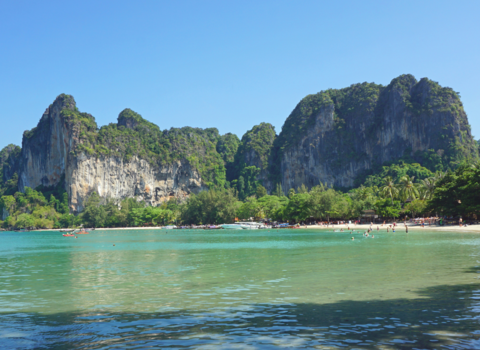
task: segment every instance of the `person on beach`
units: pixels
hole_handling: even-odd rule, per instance
[[[462,227],[463,225],[463,221],[461,217],[460,216],[459,222],[459,226]]]

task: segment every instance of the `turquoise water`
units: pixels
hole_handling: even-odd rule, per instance
[[[399,233],[375,233],[375,240],[356,233],[354,242],[350,234],[319,230],[240,231],[236,230],[119,230],[115,231],[97,231],[74,238],[62,237],[58,232],[0,233],[0,348],[41,349],[193,348],[197,349],[374,348],[480,348],[480,235],[441,232]]]

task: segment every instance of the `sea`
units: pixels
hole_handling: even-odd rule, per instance
[[[362,232],[335,232],[331,229],[209,230],[96,230],[87,235],[64,237],[58,232],[0,232],[0,349],[352,349],[480,349],[480,234],[430,231],[396,232],[374,231],[374,238],[364,236]]]

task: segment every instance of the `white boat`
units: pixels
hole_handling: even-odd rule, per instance
[[[163,229],[174,229],[178,228],[174,225],[170,225],[163,227]]]
[[[237,229],[241,230],[243,228],[238,224],[224,224],[219,226],[223,227],[225,229]]]
[[[255,229],[264,228],[265,226],[264,224],[255,222],[238,222],[238,223],[242,228],[243,229]]]
[[[231,224],[227,224],[219,225],[225,229],[247,229],[249,230],[254,229],[263,229],[272,228],[262,223],[252,222],[236,222],[238,223]]]

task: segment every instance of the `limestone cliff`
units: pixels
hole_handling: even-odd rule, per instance
[[[220,135],[215,128],[202,129],[187,127],[162,130],[130,109],[125,109],[119,114],[117,122],[98,128],[94,116],[79,111],[72,96],[62,94],[47,109],[35,128],[24,133],[22,147],[10,145],[0,152],[0,166],[3,178],[0,194],[14,194],[17,188],[22,192],[27,187],[35,188],[64,187],[68,194],[70,207],[73,212],[81,212],[89,195],[95,191],[103,198],[122,199],[134,196],[154,206],[171,197],[183,198],[206,189],[228,187],[227,179],[242,197],[253,195],[259,179],[271,192],[279,182],[285,191],[304,185],[311,187],[321,182],[345,188],[355,186],[360,174],[367,174],[383,164],[397,161],[418,162],[432,170],[445,170],[456,167],[464,159],[478,159],[478,146],[472,137],[469,124],[458,93],[426,78],[417,81],[412,75],[401,75],[386,86],[370,83],[356,84],[344,89],[330,89],[304,98],[291,113],[277,137],[271,124],[265,123],[255,126],[244,135],[241,141],[233,134]]]
[[[98,129],[94,119],[91,115],[79,112],[72,96],[60,95],[45,112],[36,128],[24,133],[19,170],[19,190],[24,191],[25,187],[35,188],[40,185],[47,187],[57,186],[64,177],[70,207],[73,212],[82,211],[89,195],[95,191],[103,198],[110,198],[118,200],[129,197],[136,197],[152,205],[156,205],[171,197],[184,198],[192,193],[196,193],[207,188],[205,178],[212,183],[222,182],[222,178],[211,174],[207,168],[201,177],[200,172],[216,162],[224,165],[219,154],[211,154],[215,147],[215,141],[218,136],[216,129],[203,130],[190,128],[174,129],[161,132],[157,126],[144,120],[141,116],[130,110],[125,110],[119,115],[118,122]]]
[[[356,178],[360,173],[368,171],[376,165],[403,159],[419,162],[441,170],[453,167],[463,159],[478,158],[478,152],[476,144],[472,137],[466,114],[457,93],[425,78],[418,81],[411,75],[403,75],[393,80],[387,87],[366,83],[353,85],[348,88],[339,90],[329,90],[305,97],[297,106],[286,121],[279,136],[275,142],[270,168],[270,175],[286,189],[299,187],[303,184],[311,187],[321,182],[341,187],[352,187]]]

